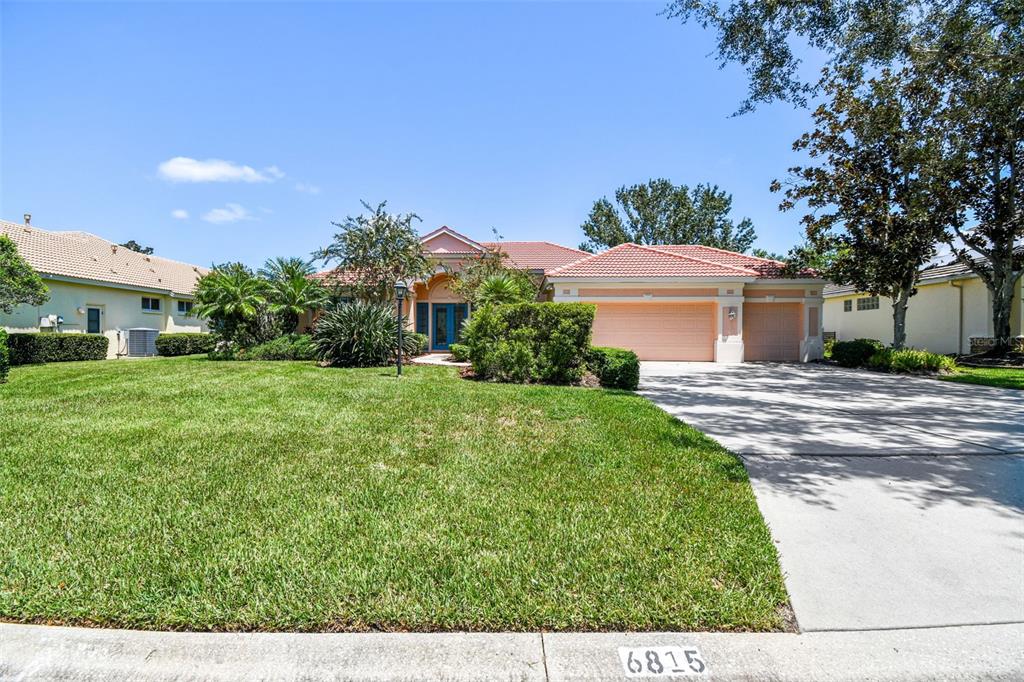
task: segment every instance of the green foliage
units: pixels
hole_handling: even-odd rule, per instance
[[[638,357],[633,351],[619,348],[603,347],[591,347],[588,351],[586,358],[587,367],[597,376],[602,387],[634,391],[638,388],[640,366]]]
[[[449,346],[450,357],[453,362],[469,362],[469,348],[467,345],[459,343],[454,343]]]
[[[954,371],[956,367],[955,361],[952,357],[927,351],[907,348],[909,349],[882,349],[873,354],[867,361],[867,366],[874,369],[898,373],[946,373]]]
[[[620,187],[615,193],[616,205],[604,197],[595,202],[587,219],[581,227],[588,240],[580,248],[589,252],[628,242],[651,245],[664,244],[697,244],[739,252],[746,252],[756,239],[752,222],[745,217],[737,224],[728,216],[732,208],[732,196],[716,186],[700,184],[692,189],[685,185],[677,186],[667,179],[653,179],[644,184]]]
[[[458,271],[450,270],[451,279],[448,286],[453,293],[474,305],[478,305],[488,302],[498,303],[529,302],[536,300],[539,285],[525,272],[509,265],[506,253],[500,248],[500,236],[496,232],[495,237],[499,242],[499,246],[464,261]]]
[[[345,223],[331,223],[341,230],[334,235],[332,243],[314,255],[326,262],[336,262],[338,269],[352,276],[351,292],[357,299],[378,302],[391,302],[394,298],[394,285],[399,278],[408,281],[427,278],[431,273],[428,260],[423,253],[420,238],[412,224],[420,218],[414,214],[388,214],[385,201],[374,207],[362,202],[368,213],[346,218]]]
[[[8,346],[8,334],[5,329],[0,329],[0,384],[5,383],[9,372],[10,364],[10,354]]]
[[[823,89],[829,100],[814,112],[815,129],[794,142],[794,149],[808,152],[812,164],[790,168],[791,179],[780,208],[787,211],[806,200],[807,212],[802,219],[809,243],[819,252],[831,254],[822,273],[836,284],[853,285],[859,291],[891,298],[894,309],[894,347],[902,347],[906,336],[906,309],[921,270],[934,257],[936,245],[947,229],[959,219],[954,195],[937,176],[939,147],[929,118],[943,96],[927,79],[916,78],[911,70],[885,71],[863,83],[850,74],[826,74]],[[771,186],[777,192],[783,187],[777,180]]]
[[[5,235],[0,235],[0,312],[10,314],[16,306],[23,304],[34,306],[43,305],[49,298],[48,290],[40,277],[20,255],[13,241]]]
[[[119,245],[132,251],[147,255],[151,255],[155,252],[153,247],[144,247],[139,243],[133,239]]]
[[[537,288],[525,273],[503,273],[491,275],[481,282],[473,301],[478,305],[524,303],[532,302],[536,299]]]
[[[244,347],[267,341],[275,336],[274,324],[267,309],[269,289],[268,281],[258,277],[247,267],[240,263],[231,263],[214,267],[210,272],[199,279],[196,286],[193,313],[196,317],[208,319],[211,328],[219,339]]]
[[[11,365],[17,365],[72,361],[101,360],[106,359],[110,340],[101,334],[53,333],[14,333],[7,336]]]
[[[318,282],[300,274],[292,274],[283,279],[274,279],[269,282],[268,298],[269,302],[268,309],[276,318],[279,330],[284,333],[295,333],[301,314],[309,310],[320,310],[328,304],[328,291]]]
[[[336,367],[362,367],[385,366],[395,362],[398,348],[398,333],[395,312],[390,304],[361,301],[357,301],[327,310],[318,320],[313,332],[313,340],[319,360]],[[414,335],[403,333],[403,355],[415,356],[423,340]]]
[[[863,367],[874,354],[884,349],[883,343],[873,339],[856,339],[849,341],[837,341],[832,347],[832,359],[842,367]]]
[[[468,348],[468,356],[477,375],[491,380],[523,383],[531,381],[560,384],[577,382],[582,378],[595,310],[594,305],[575,303],[522,303],[506,305],[487,305],[476,309],[463,329],[463,342]]]
[[[828,338],[823,343],[823,355],[825,359],[832,359],[832,355],[833,349],[837,341],[835,338]]]
[[[428,335],[421,333],[403,331],[403,337],[407,337],[411,340],[403,343],[403,349],[412,347],[411,344],[415,342],[415,350],[409,354],[415,356],[421,355],[427,352],[429,345],[429,339]]]
[[[216,339],[213,335],[206,333],[162,333],[157,336],[155,344],[158,355],[165,356],[177,356],[208,353],[213,350],[216,344]]]
[[[316,358],[316,349],[309,334],[291,334],[282,336],[265,343],[238,352],[235,359],[242,360],[267,361],[280,361],[284,360],[301,361],[308,361]]]

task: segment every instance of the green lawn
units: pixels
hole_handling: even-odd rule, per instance
[[[594,389],[486,384],[459,379],[450,367],[411,367],[400,382],[386,369],[324,370],[307,363],[213,362],[197,358],[59,364],[14,368],[0,400],[0,620],[166,629],[296,630],[773,629],[783,628],[787,599],[774,548],[741,464],[720,446],[635,395]]]
[[[1024,369],[985,368],[965,367],[958,367],[956,373],[938,377],[942,380],[992,386],[1003,388],[1024,389]]]

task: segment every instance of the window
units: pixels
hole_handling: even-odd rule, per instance
[[[852,311],[852,299],[848,299],[843,301],[843,308],[844,312],[848,312]]]
[[[186,315],[191,314],[193,306],[193,301],[181,301],[180,299],[177,303],[177,310],[178,314],[182,315]]]
[[[875,310],[879,309],[879,299],[876,295],[871,297],[861,298],[857,299],[857,311],[871,310]]]
[[[159,298],[142,297],[142,310],[156,312],[160,311],[161,307]]]

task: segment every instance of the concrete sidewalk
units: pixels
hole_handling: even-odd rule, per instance
[[[1024,624],[904,630],[806,633],[604,633],[386,634],[212,633],[145,632],[0,624],[0,680],[24,682],[37,680],[162,682],[168,680],[215,680],[220,681],[291,680],[626,680],[619,647],[678,646],[698,650],[707,670],[696,678],[720,680],[1015,680],[1024,679]]]

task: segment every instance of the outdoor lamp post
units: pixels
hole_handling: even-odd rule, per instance
[[[395,291],[397,315],[397,336],[398,340],[397,363],[397,375],[401,377],[402,369],[402,351],[403,341],[402,308],[402,303],[408,290],[408,286],[404,280],[400,279],[395,282]]]

